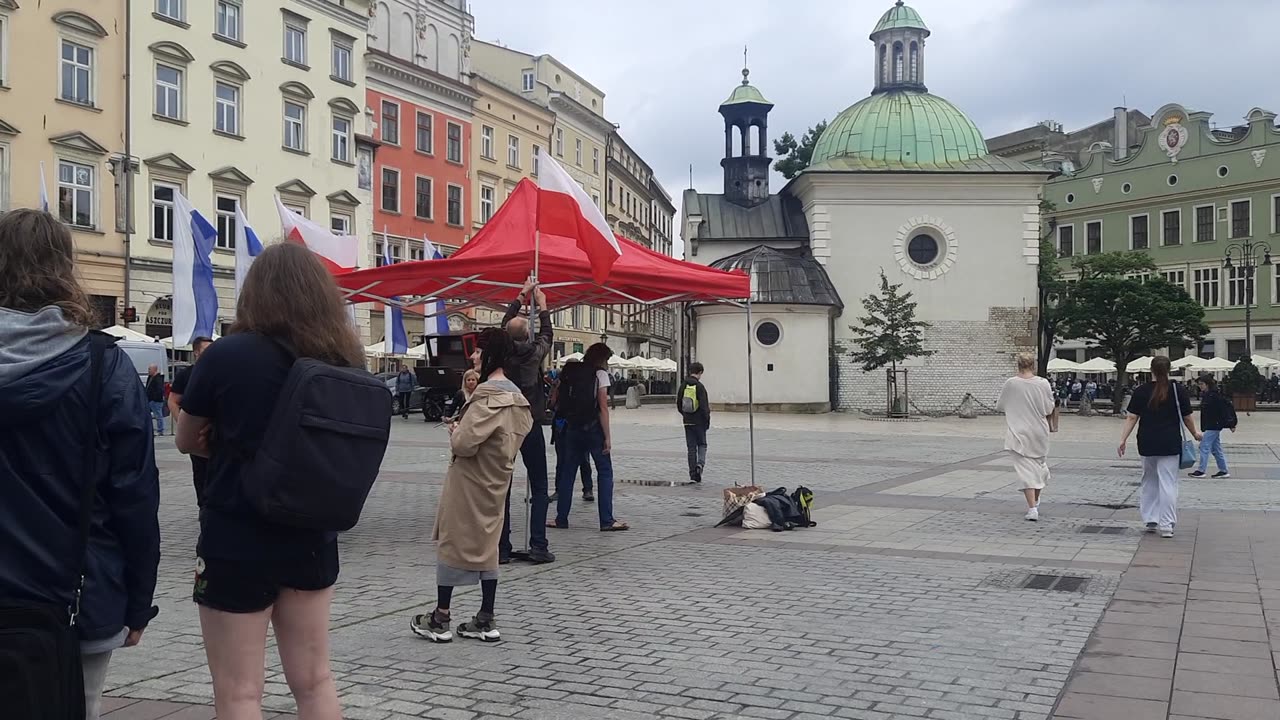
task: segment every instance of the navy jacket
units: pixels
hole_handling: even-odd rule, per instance
[[[0,598],[16,602],[67,607],[73,597],[78,563],[76,553],[82,454],[92,420],[100,427],[96,499],[92,518],[85,588],[78,625],[82,641],[104,639],[119,633],[122,627],[143,629],[154,615],[152,604],[160,553],[158,520],[159,484],[145,394],[133,364],[121,349],[109,348],[103,360],[103,381],[98,417],[88,418],[89,353],[87,337],[31,372],[0,385]]]
[[[1201,431],[1219,431],[1236,427],[1236,416],[1232,401],[1215,390],[1210,390],[1201,397]]]

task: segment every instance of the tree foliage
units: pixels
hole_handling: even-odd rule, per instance
[[[1266,380],[1248,356],[1241,359],[1227,376],[1224,383],[1226,392],[1248,395],[1256,393]]]
[[[901,292],[902,284],[890,284],[882,268],[880,274],[880,291],[866,296],[861,302],[867,315],[858,318],[858,325],[849,326],[859,347],[849,353],[866,373],[890,365],[895,371],[897,364],[913,357],[923,357],[935,354],[923,347],[922,331],[930,327],[928,323],[915,319],[917,303],[912,300],[912,292]]]
[[[827,121],[823,120],[806,131],[798,141],[790,132],[785,132],[780,138],[773,141],[776,159],[774,167],[785,179],[790,179],[809,166],[813,151],[818,140],[827,127]]]

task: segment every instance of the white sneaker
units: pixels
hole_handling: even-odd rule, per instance
[[[1174,533],[1173,528],[1168,526],[1159,528],[1159,533],[1162,538],[1174,538]]]
[[[1024,517],[1025,520],[1035,522],[1039,520],[1038,507],[1033,507],[1029,509]]]
[[[1145,524],[1145,532],[1148,534],[1153,534],[1157,532],[1158,525],[1154,522]]]

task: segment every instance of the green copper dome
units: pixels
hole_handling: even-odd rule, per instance
[[[970,169],[972,162],[989,154],[981,132],[967,116],[945,99],[924,92],[896,89],[870,96],[846,109],[830,123],[816,144],[809,166],[810,170],[861,171],[895,170],[912,171],[944,171]]]
[[[884,13],[871,33],[872,38],[881,31],[896,29],[911,28],[924,30],[926,38],[929,31],[923,20],[917,11],[910,7],[905,5],[902,0],[898,0],[894,6]]]
[[[743,78],[740,85],[735,87],[728,99],[721,104],[721,107],[729,105],[747,103],[755,103],[772,107],[774,105],[767,100],[759,90],[750,84],[748,80],[749,70],[745,67],[742,72]]]

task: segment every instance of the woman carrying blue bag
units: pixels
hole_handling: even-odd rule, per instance
[[[1140,487],[1139,510],[1148,533],[1160,532],[1161,537],[1172,538],[1176,522],[1179,470],[1192,467],[1197,460],[1194,445],[1187,438],[1188,433],[1198,441],[1203,437],[1196,427],[1188,395],[1184,386],[1169,379],[1170,360],[1162,355],[1151,362],[1152,380],[1136,389],[1128,405],[1129,414],[1124,427],[1117,455],[1124,457],[1128,439],[1136,425],[1138,451],[1143,460],[1143,474]]]

